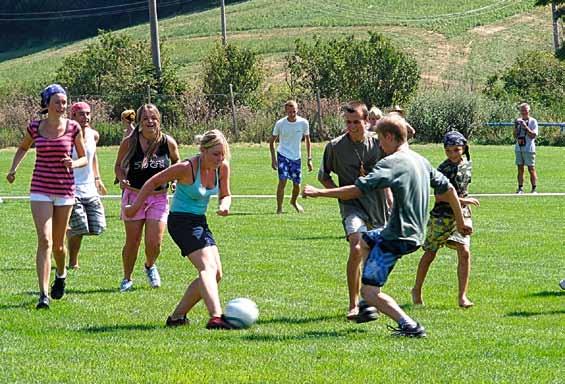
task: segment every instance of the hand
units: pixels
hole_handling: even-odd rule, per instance
[[[271,166],[273,170],[277,170],[278,168],[277,162],[276,160],[272,160],[272,162]]]
[[[128,186],[130,185],[129,181],[126,179],[122,179],[124,180],[120,180],[119,185],[122,190],[123,190]]]
[[[99,195],[103,196],[107,195],[108,192],[107,189],[103,183],[100,179],[96,180],[95,181],[96,187],[99,194]]]
[[[475,198],[466,198],[464,202],[465,202],[466,205],[473,205],[478,207],[480,206],[480,202]]]
[[[312,159],[308,159],[307,164],[309,172],[311,172],[313,170],[313,166]]]
[[[460,234],[465,235],[471,235],[473,232],[473,228],[470,226],[466,224],[462,224],[464,225],[457,225],[457,229]]]
[[[225,216],[224,217],[229,215],[229,209],[225,208],[219,207],[217,211],[217,215],[221,216]]]
[[[309,185],[305,185],[305,186],[302,192],[302,196],[303,198],[312,197],[317,197],[317,195],[319,191],[319,189]]]
[[[6,177],[7,180],[11,185],[15,180],[16,173],[14,172],[9,172]]]
[[[177,182],[176,180],[172,182],[171,181],[170,188],[171,192],[174,193],[176,189]]]
[[[126,217],[133,217],[135,214],[137,210],[138,209],[133,209],[135,208],[131,205],[126,205],[124,209],[124,213]]]
[[[73,168],[73,162],[72,158],[71,158],[67,155],[65,155],[61,161],[66,168],[71,169]]]

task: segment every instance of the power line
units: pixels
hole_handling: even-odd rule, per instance
[[[129,3],[127,9],[110,9],[124,6],[112,6],[86,9],[63,11],[50,11],[45,13],[51,14],[54,13],[59,15],[57,16],[22,17],[10,18],[1,17],[0,21],[23,21],[23,22],[71,19],[116,15],[140,11],[145,11],[149,9],[146,1],[141,2],[133,3]],[[195,0],[170,0],[168,1],[161,1],[159,5],[161,7],[165,7],[193,2]],[[71,12],[79,14],[60,15],[66,12]],[[95,10],[91,13],[84,13],[85,10]],[[0,13],[0,15],[11,15],[4,13]],[[138,4],[134,7],[130,6],[133,4]]]

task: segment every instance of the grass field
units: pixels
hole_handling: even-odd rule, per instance
[[[35,234],[27,200],[6,200],[0,207],[0,271],[0,327],[2,366],[1,383],[252,383],[420,383],[424,382],[513,383],[564,383],[563,347],[565,343],[565,293],[556,285],[564,277],[563,240],[564,196],[481,197],[481,207],[474,210],[473,262],[470,297],[477,305],[467,311],[457,308],[456,257],[454,251],[443,250],[430,271],[425,289],[426,307],[413,309],[409,299],[420,251],[400,260],[385,289],[412,315],[428,328],[428,339],[393,339],[386,330],[387,318],[359,326],[345,321],[346,299],[345,269],[346,249],[335,200],[305,200],[306,214],[274,215],[274,198],[234,198],[231,217],[221,218],[211,214],[209,219],[221,252],[225,275],[221,288],[222,301],[243,296],[256,300],[261,312],[259,323],[247,331],[213,332],[203,329],[208,316],[200,303],[190,315],[191,326],[180,329],[166,329],[163,324],[194,272],[166,234],[159,265],[164,286],[157,290],[149,289],[139,260],[134,275],[136,290],[121,295],[117,289],[121,276],[121,249],[124,237],[117,200],[105,200],[109,228],[102,236],[86,239],[80,257],[81,269],[69,272],[68,293],[61,301],[53,301],[50,311],[36,311],[37,285],[34,262]],[[233,194],[273,194],[277,178],[270,170],[267,146],[233,146]],[[512,192],[515,186],[512,148],[475,146],[471,149],[475,167],[471,193]],[[561,165],[565,148],[540,147],[538,157],[540,192],[562,192],[565,179]],[[30,153],[19,170],[15,186],[0,181],[0,197],[26,194],[34,156]],[[113,178],[111,170],[116,148],[101,148],[103,176],[108,185]],[[440,146],[414,146],[436,164],[444,158]],[[0,150],[0,171],[7,172],[14,150]],[[315,146],[315,163],[319,163],[321,146]],[[194,148],[182,147],[183,157],[194,152]],[[308,174],[305,181],[315,184],[315,175]]]
[[[533,6],[535,0],[453,0],[449,1],[431,0],[327,0],[323,1],[311,0],[251,0],[227,6],[228,41],[254,49],[263,55],[269,74],[269,82],[280,83],[284,81],[284,56],[293,50],[295,38],[309,39],[314,34],[330,37],[353,34],[365,39],[369,30],[380,32],[392,39],[394,43],[414,56],[422,69],[425,84],[450,83],[477,84],[496,71],[506,66],[525,50],[552,50],[550,13],[547,8]],[[220,37],[219,8],[208,11],[161,20],[160,34],[174,62],[181,66],[181,75],[192,83],[199,75],[201,60]],[[20,51],[0,55],[0,85],[10,82],[48,81],[53,77],[63,58],[76,52],[85,41],[63,46],[56,46],[28,55]],[[141,39],[149,39],[149,29],[147,24],[126,29],[126,33]]]

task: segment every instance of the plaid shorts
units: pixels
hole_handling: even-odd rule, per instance
[[[277,152],[277,166],[278,170],[279,180],[283,180],[287,179],[292,181],[295,184],[301,184],[301,159],[291,160]]]
[[[104,208],[98,196],[92,196],[94,197],[83,198],[75,197],[75,204],[74,204],[69,223],[70,227],[70,236],[89,235],[98,235],[102,233],[106,227]]]

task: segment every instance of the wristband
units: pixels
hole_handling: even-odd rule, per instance
[[[100,180],[100,177],[99,176],[95,176],[94,179],[96,180]]]

